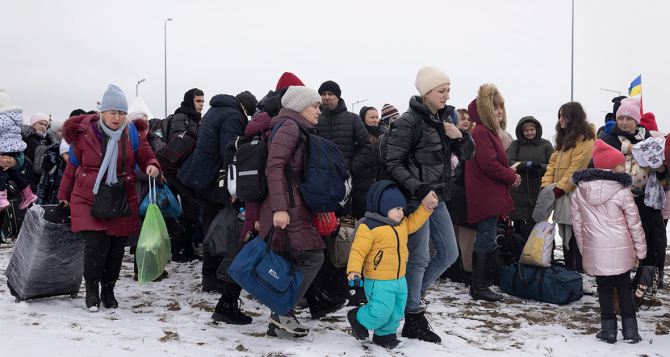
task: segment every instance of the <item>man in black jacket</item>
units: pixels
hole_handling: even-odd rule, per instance
[[[366,128],[359,116],[347,110],[345,102],[341,97],[341,89],[336,82],[330,80],[323,83],[318,90],[322,100],[321,109],[321,114],[315,127],[318,131],[318,135],[334,142],[343,155],[354,181],[368,163],[365,162],[371,149]],[[356,305],[364,299],[364,292],[360,288],[354,296],[349,296],[346,275],[342,269],[334,268],[327,258],[306,296],[313,318],[319,318],[329,313],[337,310],[345,303],[345,299],[349,300],[350,305]],[[351,206],[350,201],[345,208],[335,213],[339,217],[351,215]]]

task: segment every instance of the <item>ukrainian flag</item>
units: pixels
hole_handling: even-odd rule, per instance
[[[640,95],[641,93],[641,75],[640,75],[632,81],[629,88],[629,95],[630,97]]]

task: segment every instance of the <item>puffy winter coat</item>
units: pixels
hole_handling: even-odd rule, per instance
[[[542,126],[534,117],[529,116],[521,119],[517,125],[516,130],[517,140],[513,141],[507,150],[507,154],[510,166],[518,162],[517,173],[521,174],[522,182],[520,186],[512,189],[512,197],[514,202],[515,208],[510,215],[511,219],[517,221],[530,221],[537,200],[537,196],[540,191],[541,179],[546,172],[546,168],[554,149],[551,143],[547,140],[542,138]],[[523,134],[523,126],[529,122],[534,124],[536,128],[536,137],[531,140],[527,140]],[[526,164],[529,160],[533,162],[533,167],[527,167]]]
[[[185,185],[195,190],[205,200],[218,205],[226,205],[229,201],[229,196],[225,187],[219,187],[217,183],[219,172],[222,166],[227,146],[238,136],[243,135],[247,122],[247,118],[243,111],[239,102],[234,96],[220,94],[213,97],[210,101],[210,108],[201,120],[198,132],[198,139],[194,151],[182,165],[178,172],[177,178]]]
[[[133,169],[136,163],[142,171],[146,172],[147,166],[151,165],[160,168],[148,142],[140,136],[139,148],[135,155],[128,134],[128,128],[125,128],[123,138],[126,142],[125,162],[122,161],[122,143],[119,142],[118,150],[117,175],[121,175],[125,172],[124,184],[132,214],[128,217],[105,219],[98,219],[91,216],[90,211],[95,200],[93,189],[103,156],[102,149],[104,134],[99,127],[100,119],[99,114],[72,117],[65,122],[63,136],[66,141],[70,143],[79,162],[79,166],[75,167],[69,159],[67,163],[58,194],[58,199],[70,201],[73,232],[88,231],[104,231],[106,235],[127,237],[138,229],[138,200],[135,190],[136,177]]]
[[[365,161],[370,150],[368,138],[368,134],[363,123],[357,115],[348,111],[344,99],[340,99],[337,108],[333,110],[322,109],[322,112],[315,127],[318,135],[334,142],[343,155],[344,158],[353,177],[356,177],[368,163]]]
[[[544,175],[541,181],[541,187],[543,188],[553,183],[556,183],[556,187],[568,193],[574,191],[574,185],[571,179],[574,172],[582,169],[586,169],[592,157],[592,152],[595,141],[592,139],[585,140],[582,138],[577,141],[576,146],[570,149],[555,151],[551,156]]]
[[[360,218],[365,214],[366,208],[366,196],[371,185],[378,180],[382,179],[384,175],[384,163],[381,157],[379,148],[380,144],[380,136],[386,134],[387,130],[384,126],[370,127],[365,125],[368,135],[368,142],[371,149],[366,156],[365,161],[366,165],[353,180],[352,199],[352,213],[355,218]]]
[[[389,186],[380,185],[375,192],[370,192],[369,205],[370,209],[357,226],[354,242],[351,249],[346,272],[353,272],[362,273],[366,278],[378,280],[389,280],[398,279],[405,276],[408,257],[408,236],[420,229],[432,214],[421,205],[411,214],[398,223],[380,214],[379,205],[379,197],[384,189]]]
[[[578,171],[573,174],[572,180],[577,187],[572,198],[571,209],[574,235],[583,258],[583,267],[590,274],[596,276],[611,276],[629,272],[635,265],[637,259],[645,259],[647,249],[645,237],[637,207],[629,187],[632,182],[631,177],[624,173],[615,173],[608,170],[588,169]]]
[[[25,142],[22,140],[21,129],[23,118],[21,109],[17,107],[9,107],[8,109],[0,112],[0,154],[9,153],[16,153],[23,152],[27,146]]]
[[[300,177],[302,177],[305,153],[305,139],[298,126],[309,130],[314,127],[303,117],[299,113],[283,107],[277,116],[273,118],[270,125],[272,129],[279,126],[272,138],[268,150],[266,172],[268,187],[268,195],[262,203],[260,216],[261,234],[265,237],[273,225],[273,214],[277,211],[287,211],[290,217],[290,222],[284,231],[277,229],[272,244],[272,249],[279,251],[284,250],[286,235],[288,239],[288,249],[295,251],[316,250],[325,248],[325,244],[316,229],[312,224],[313,214],[304,204],[298,186]],[[288,187],[285,169],[288,164],[291,170],[292,182]],[[289,202],[289,189],[295,202],[292,207]]]
[[[473,159],[465,162],[465,182],[468,217],[468,223],[476,223],[490,217],[500,215],[513,209],[514,205],[510,193],[510,186],[515,182],[516,174],[508,165],[508,159],[502,142],[499,136],[500,125],[494,115],[493,92],[498,90],[493,86],[482,86],[477,99],[470,103],[468,110],[471,120],[477,124],[471,131],[472,138],[477,143],[477,151]]]
[[[47,133],[42,137],[32,126],[27,125],[23,125],[21,134],[25,143],[28,145],[24,152],[25,160],[25,176],[33,190],[37,189],[42,174],[41,169],[35,170],[36,167],[40,168],[47,148],[58,141]]]
[[[451,107],[446,107],[433,115],[428,107],[422,103],[420,96],[415,96],[410,99],[410,108],[395,121],[391,125],[388,135],[388,142],[384,156],[387,172],[401,187],[408,198],[415,203],[421,201],[426,194],[432,190],[436,193],[441,201],[448,200],[451,177],[451,153],[455,154],[460,160],[468,160],[473,157],[475,150],[475,143],[468,132],[462,131],[463,139],[453,140],[447,137],[443,125],[443,121],[450,121]]]

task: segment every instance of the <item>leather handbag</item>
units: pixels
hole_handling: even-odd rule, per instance
[[[127,192],[125,187],[126,163],[126,141],[124,136],[121,141],[122,143],[122,155],[123,171],[121,176],[118,176],[118,182],[111,185],[101,182],[98,192],[95,196],[95,200],[90,212],[91,216],[100,219],[118,218],[131,216],[132,212],[128,203]],[[103,159],[104,157],[104,149],[103,151]]]

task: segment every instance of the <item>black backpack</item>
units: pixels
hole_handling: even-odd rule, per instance
[[[226,185],[229,193],[244,202],[249,202],[260,203],[268,194],[267,179],[265,173],[265,168],[267,161],[268,140],[261,135],[257,135],[252,137],[239,136],[232,142],[228,146],[226,156],[233,155],[230,159],[224,158],[224,163],[227,168],[226,177]]]

